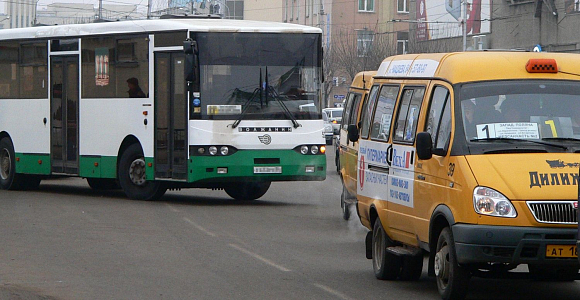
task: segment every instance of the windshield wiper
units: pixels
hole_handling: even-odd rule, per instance
[[[562,145],[544,142],[534,140],[520,139],[512,138],[499,137],[495,138],[485,138],[471,139],[470,142],[488,142],[501,141],[522,142],[527,142],[544,145],[558,148],[566,150],[569,148],[567,147]]]
[[[546,138],[542,138],[542,140],[547,140],[566,141],[576,141],[580,142],[580,139],[576,138],[564,137],[548,137]]]
[[[262,87],[262,71],[260,67],[259,81],[258,88],[256,88],[253,92],[251,96],[244,104],[243,109],[239,116],[232,125],[232,128],[236,128],[242,120],[246,113],[249,107],[252,100],[258,96],[259,96],[260,101],[260,105],[262,108],[262,96],[263,92]],[[236,90],[238,90],[237,87]]]
[[[283,101],[280,96],[268,83],[268,70],[266,65],[266,73],[265,77],[266,81],[265,82],[266,96],[265,102],[266,100],[266,105],[268,105],[268,96],[271,92],[271,96],[280,103],[281,107],[285,114],[289,117],[292,122],[295,129],[301,126],[293,115],[289,110]]]

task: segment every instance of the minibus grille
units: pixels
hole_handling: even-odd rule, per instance
[[[578,224],[577,215],[577,201],[554,201],[546,202],[532,201],[528,201],[527,204],[536,220],[541,223],[564,224]]]

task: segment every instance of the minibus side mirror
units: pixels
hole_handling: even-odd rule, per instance
[[[356,125],[350,124],[352,125],[348,125],[347,131],[348,135],[347,134],[348,138],[349,141],[354,143],[354,142],[358,141],[359,137],[358,127]]]
[[[432,141],[431,134],[427,132],[421,132],[417,134],[416,143],[416,149],[418,157],[421,160],[428,160],[432,158]]]

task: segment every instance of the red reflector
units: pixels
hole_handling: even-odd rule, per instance
[[[98,167],[99,165],[98,161],[97,163],[96,161],[94,164],[95,167]]]
[[[38,160],[38,164],[42,164],[42,160]]]
[[[143,111],[143,115],[147,116],[148,115],[148,111]]]
[[[148,163],[148,167],[152,167],[152,163]]]
[[[20,160],[20,158],[18,157],[16,157],[16,161],[19,162]]]
[[[527,72],[532,73],[557,73],[558,71],[557,64],[555,59],[531,59],[526,63],[526,68]]]

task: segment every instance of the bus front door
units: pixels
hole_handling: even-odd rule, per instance
[[[69,55],[65,56],[52,56],[51,60],[51,167],[52,173],[78,175],[78,156],[79,134],[78,126],[79,106],[79,68],[77,55]]]
[[[155,79],[154,83],[155,99],[155,175],[156,179],[164,179],[187,180],[187,150],[188,140],[187,127],[188,123],[187,114],[186,88],[184,78],[184,72],[185,58],[183,52],[155,52]]]

